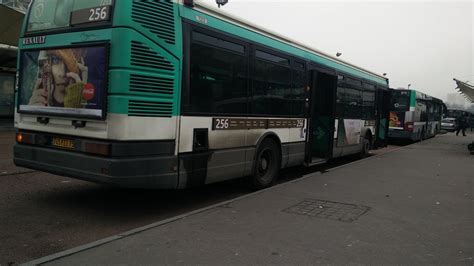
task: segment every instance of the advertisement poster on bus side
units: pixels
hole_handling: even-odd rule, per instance
[[[344,121],[344,125],[346,136],[346,145],[355,145],[360,143],[360,139],[362,126],[363,121],[361,120],[345,119]]]
[[[88,47],[55,49],[35,50],[26,50],[21,53],[19,96],[19,112],[39,114],[47,114],[64,116],[79,117],[104,118],[105,96],[107,80],[107,50],[105,45]]]
[[[338,132],[338,137],[337,146],[342,146],[355,145],[360,143],[361,130],[362,130],[363,125],[364,121],[363,120],[353,119],[341,119],[340,121],[339,119]]]

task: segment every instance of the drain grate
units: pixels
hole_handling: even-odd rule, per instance
[[[330,201],[321,200],[313,199],[307,199],[293,206],[282,211],[284,212],[294,214],[303,215],[325,219],[334,220],[348,223],[352,222],[360,217],[370,210],[370,207],[365,206],[361,205],[342,203]]]

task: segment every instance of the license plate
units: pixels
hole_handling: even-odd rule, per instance
[[[52,141],[52,145],[60,148],[71,149],[75,149],[75,143],[73,140],[67,139],[57,138],[53,138]]]

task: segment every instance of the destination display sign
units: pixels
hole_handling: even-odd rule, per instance
[[[106,22],[110,21],[112,9],[112,5],[106,5],[108,6],[103,6],[78,10],[71,13],[71,22],[70,20],[71,25],[76,25],[89,23]]]
[[[305,119],[261,119],[229,118],[213,118],[213,123],[212,130],[233,130],[256,129],[283,128],[304,128],[305,124]]]

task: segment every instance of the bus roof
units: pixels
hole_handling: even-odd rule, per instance
[[[412,89],[393,89],[393,91],[403,91],[414,92],[416,96],[417,99],[432,100],[430,101],[438,102],[442,103],[443,101],[440,99],[429,95],[419,91]]]
[[[289,45],[318,55],[322,57],[354,69],[364,72],[380,79],[384,79],[388,87],[388,78],[376,73],[348,62],[340,59],[322,51],[309,46],[265,28],[261,26],[257,26],[251,22],[216,8],[205,3],[201,0],[195,0],[195,8],[199,11],[209,14],[224,20],[225,21],[235,24],[271,38],[285,43]]]

